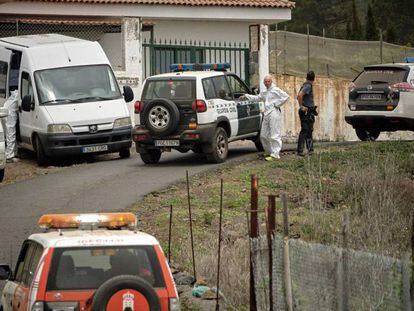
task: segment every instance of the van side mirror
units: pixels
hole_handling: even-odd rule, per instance
[[[23,111],[29,112],[34,109],[34,104],[31,95],[25,95],[22,100],[21,107]]]
[[[259,93],[259,91],[257,87],[252,87],[251,90],[251,94],[258,95]]]
[[[0,118],[3,118],[8,116],[8,109],[3,107],[1,107],[0,110]]]
[[[0,265],[0,280],[7,280],[12,278],[12,272],[11,268],[7,265]]]
[[[127,102],[131,102],[134,98],[134,94],[132,88],[129,86],[123,86],[123,95],[126,103]]]

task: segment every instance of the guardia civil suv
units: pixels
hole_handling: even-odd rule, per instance
[[[353,126],[359,139],[364,141],[369,140],[376,140],[382,131],[390,131],[409,130],[414,131],[414,58],[406,58],[407,63],[384,64],[368,66],[360,73],[350,85],[348,106],[346,110],[345,121]]]
[[[227,64],[171,64],[172,73],[162,74],[150,77],[145,80],[140,100],[135,103],[136,126],[133,130],[132,135],[136,148],[144,163],[149,164],[158,163],[163,152],[175,149],[181,152],[187,152],[191,150],[196,153],[203,153],[209,162],[218,163],[225,161],[228,153],[228,143],[236,140],[245,139],[253,140],[258,150],[263,151],[259,136],[261,122],[260,103],[239,100],[240,96],[251,92],[244,82],[235,74],[225,71],[231,66]]]

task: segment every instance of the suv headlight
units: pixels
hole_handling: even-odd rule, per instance
[[[131,126],[131,118],[129,117],[123,117],[125,118],[120,118],[115,120],[114,123],[113,128],[117,128]]]
[[[71,127],[67,124],[49,124],[47,130],[48,133],[58,133],[62,134],[66,133],[71,134],[72,132]]]
[[[169,310],[172,311],[180,311],[180,303],[178,298],[170,298],[169,301]]]

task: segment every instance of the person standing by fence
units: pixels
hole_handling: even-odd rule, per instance
[[[272,78],[270,75],[266,75],[263,82],[265,86],[265,89],[261,91],[259,95],[254,95],[246,94],[239,98],[251,101],[264,101],[264,106],[263,119],[260,133],[260,137],[264,150],[265,161],[271,161],[280,158],[279,154],[282,147],[281,133],[282,127],[282,119],[280,107],[289,100],[289,95],[279,88],[273,85]]]
[[[299,134],[297,149],[297,154],[300,156],[304,156],[304,146],[306,143],[308,154],[312,154],[314,150],[313,143],[313,130],[315,119],[317,115],[316,107],[314,103],[313,86],[315,78],[315,74],[312,70],[307,73],[306,79],[299,92],[297,97],[299,105],[299,115],[301,123],[301,130]]]

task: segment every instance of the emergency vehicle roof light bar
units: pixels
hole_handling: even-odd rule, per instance
[[[136,218],[134,214],[130,213],[96,213],[94,214],[48,214],[41,216],[38,222],[40,228],[47,229],[72,229],[88,227],[92,227],[113,229],[118,229],[126,227],[132,229],[136,227]]]
[[[414,57],[406,57],[405,59],[406,63],[414,63]]]
[[[226,71],[226,70],[231,68],[231,67],[230,63],[206,63],[202,64],[196,63],[189,63],[185,64],[171,64],[169,69],[173,72],[188,71],[206,71],[210,70],[217,71]]]

